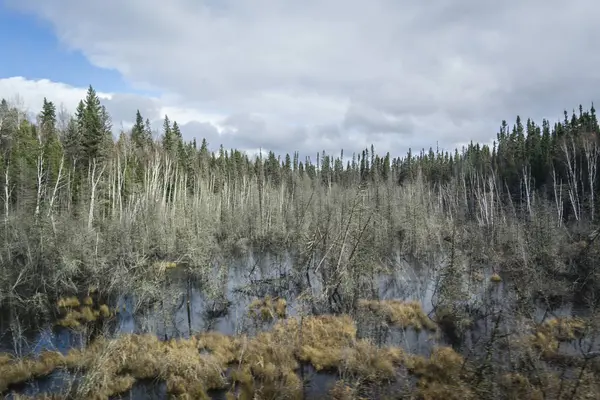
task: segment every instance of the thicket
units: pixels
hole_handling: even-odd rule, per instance
[[[0,231],[0,302],[23,303],[44,309],[49,298],[95,286],[105,291],[141,276],[154,261],[167,260],[187,265],[201,276],[210,273],[212,257],[220,252],[245,245],[296,250],[302,266],[315,260],[330,267],[319,269],[335,292],[348,291],[360,274],[360,267],[377,262],[394,251],[420,258],[441,254],[456,254],[456,249],[543,285],[539,275],[558,274],[580,277],[581,288],[595,285],[590,276],[588,245],[594,242],[593,228],[598,221],[600,148],[598,121],[593,107],[552,124],[545,119],[540,126],[528,119],[524,125],[518,116],[512,129],[504,120],[492,148],[474,143],[453,153],[429,150],[403,157],[379,156],[372,147],[352,156],[345,166],[343,149],[338,156],[323,153],[300,160],[299,153],[252,158],[236,149],[209,151],[207,140],[184,142],[178,124],[165,116],[162,132],[154,132],[138,111],[133,128],[113,140],[110,117],[91,86],[73,116],[57,115],[55,104],[45,99],[36,121],[29,121],[24,112],[3,100],[0,105],[0,160],[2,224]],[[341,273],[350,267],[354,273]]]

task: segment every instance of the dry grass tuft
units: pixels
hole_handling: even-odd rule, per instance
[[[46,351],[41,353],[37,359],[31,358],[18,360],[16,359],[9,359],[5,354],[2,358],[6,361],[0,365],[0,393],[5,392],[10,385],[26,382],[31,379],[46,376],[58,368],[66,365],[65,359],[61,353],[49,351]]]
[[[15,400],[64,400],[66,396],[61,394],[51,394],[41,393],[43,394],[38,394],[33,396],[29,396],[21,394],[16,394],[12,395],[12,399]]]
[[[93,306],[94,303],[92,298],[90,296],[86,296],[83,300],[83,304],[87,306]]]
[[[467,374],[466,370],[463,370],[464,360],[462,356],[449,347],[436,347],[428,359],[418,356],[410,356],[407,358],[406,365],[410,372],[420,378],[417,384],[417,394],[419,398],[434,400],[459,400],[476,399],[475,394],[468,383]]]
[[[517,373],[507,373],[501,377],[500,384],[509,399],[523,399],[540,400],[544,399],[544,395],[543,391],[533,385],[527,377]]]
[[[112,316],[111,312],[109,308],[106,304],[101,304],[98,310],[99,311],[99,315],[104,318],[108,318]]]
[[[333,387],[329,391],[329,395],[332,400],[361,400],[362,398],[358,396],[356,388],[354,388],[348,385],[343,381],[337,381]]]
[[[436,330],[437,326],[423,311],[419,302],[406,302],[395,300],[384,300],[380,301],[372,300],[359,300],[359,309],[366,311],[371,312],[383,318],[389,323],[400,328],[406,328],[411,327],[418,331],[425,329],[432,331]]]
[[[111,317],[111,313],[107,305],[103,304],[97,309],[92,309],[90,305],[85,305],[76,309],[76,307],[66,309],[66,313],[63,312],[63,317],[57,321],[57,325],[67,328],[74,329],[79,329],[84,325],[98,320],[99,319],[105,319]],[[85,299],[83,304],[89,303]]]
[[[287,312],[287,303],[285,299],[277,297],[272,299],[271,296],[267,296],[263,299],[255,299],[249,306],[250,315],[263,321],[270,321],[277,317],[281,319],[286,318]]]
[[[2,367],[4,365],[14,361],[14,359],[12,355],[8,354],[0,354],[0,367]]]
[[[172,261],[158,261],[153,264],[153,267],[159,275],[164,273],[165,271],[176,268],[177,267],[177,263]]]
[[[73,296],[73,297],[62,298],[58,300],[57,305],[60,308],[75,308],[80,306],[80,302],[78,298]]]
[[[301,361],[311,363],[316,369],[336,371],[354,381],[364,383],[384,383],[395,379],[397,367],[408,360],[402,350],[397,348],[379,348],[364,340],[356,339],[356,326],[348,315],[283,319],[277,322],[271,331],[261,333],[251,338],[245,336],[233,337],[211,332],[197,335],[189,339],[161,341],[154,335],[123,335],[115,339],[98,338],[85,349],[73,349],[65,356],[58,353],[45,353],[38,359],[13,360],[9,357],[0,358],[3,362],[0,366],[0,389],[5,390],[9,385],[23,382],[33,377],[46,375],[60,367],[85,372],[76,392],[80,398],[103,399],[128,391],[137,379],[157,379],[166,382],[169,396],[179,398],[207,398],[207,391],[214,389],[226,389],[233,383],[229,396],[236,394],[243,398],[302,398],[302,383],[297,373]],[[95,313],[87,305],[80,314]],[[227,370],[231,370],[231,379],[226,376]]]
[[[57,322],[57,324],[63,327],[72,329],[76,329],[80,327],[81,325],[79,321],[82,319],[81,314],[79,311],[74,310],[70,310],[64,317]]]
[[[558,350],[560,342],[566,342],[575,340],[581,337],[586,329],[586,322],[578,318],[553,318],[546,321],[537,327],[530,339],[532,345],[540,351],[545,356],[555,356]]]

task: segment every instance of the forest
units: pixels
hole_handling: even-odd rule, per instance
[[[425,148],[399,157],[377,153],[373,146],[353,154],[318,154],[301,158],[299,152],[251,156],[202,139],[185,141],[177,122],[165,117],[160,133],[137,111],[133,127],[114,138],[111,118],[91,85],[72,116],[59,115],[53,102],[45,99],[35,120],[5,100],[0,103],[0,242],[0,393],[18,398],[204,398],[465,399],[593,399],[600,393],[600,257],[599,233],[600,209],[600,129],[594,108],[573,110],[554,120],[501,122],[492,147],[475,143],[451,152]],[[54,339],[39,339],[43,331]],[[134,328],[124,331],[129,320]]]

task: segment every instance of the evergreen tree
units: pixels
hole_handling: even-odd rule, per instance
[[[163,148],[167,153],[172,154],[175,148],[175,140],[171,126],[171,123],[167,115],[165,115],[163,123],[163,137],[162,142]]]
[[[143,118],[138,109],[136,113],[135,123],[132,128],[132,133],[131,135],[134,146],[138,148],[143,148],[149,141],[145,127]]]
[[[83,129],[82,142],[85,162],[89,164],[94,159],[102,159],[104,156],[103,149],[106,144],[106,138],[107,119],[108,115],[105,110],[101,105],[100,101],[93,87],[90,85],[87,92],[86,98],[84,102],[84,108],[82,113],[78,113],[78,125]]]

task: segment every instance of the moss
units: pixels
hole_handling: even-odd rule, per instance
[[[388,323],[401,328],[406,328],[411,327],[417,330],[427,329],[434,332],[438,327],[423,311],[419,302],[406,302],[395,300],[384,300],[380,301],[372,300],[359,300],[359,307],[362,311],[371,312],[385,319]]]
[[[498,283],[502,281],[502,279],[499,274],[495,273],[491,275],[490,280],[490,281],[494,283]]]

